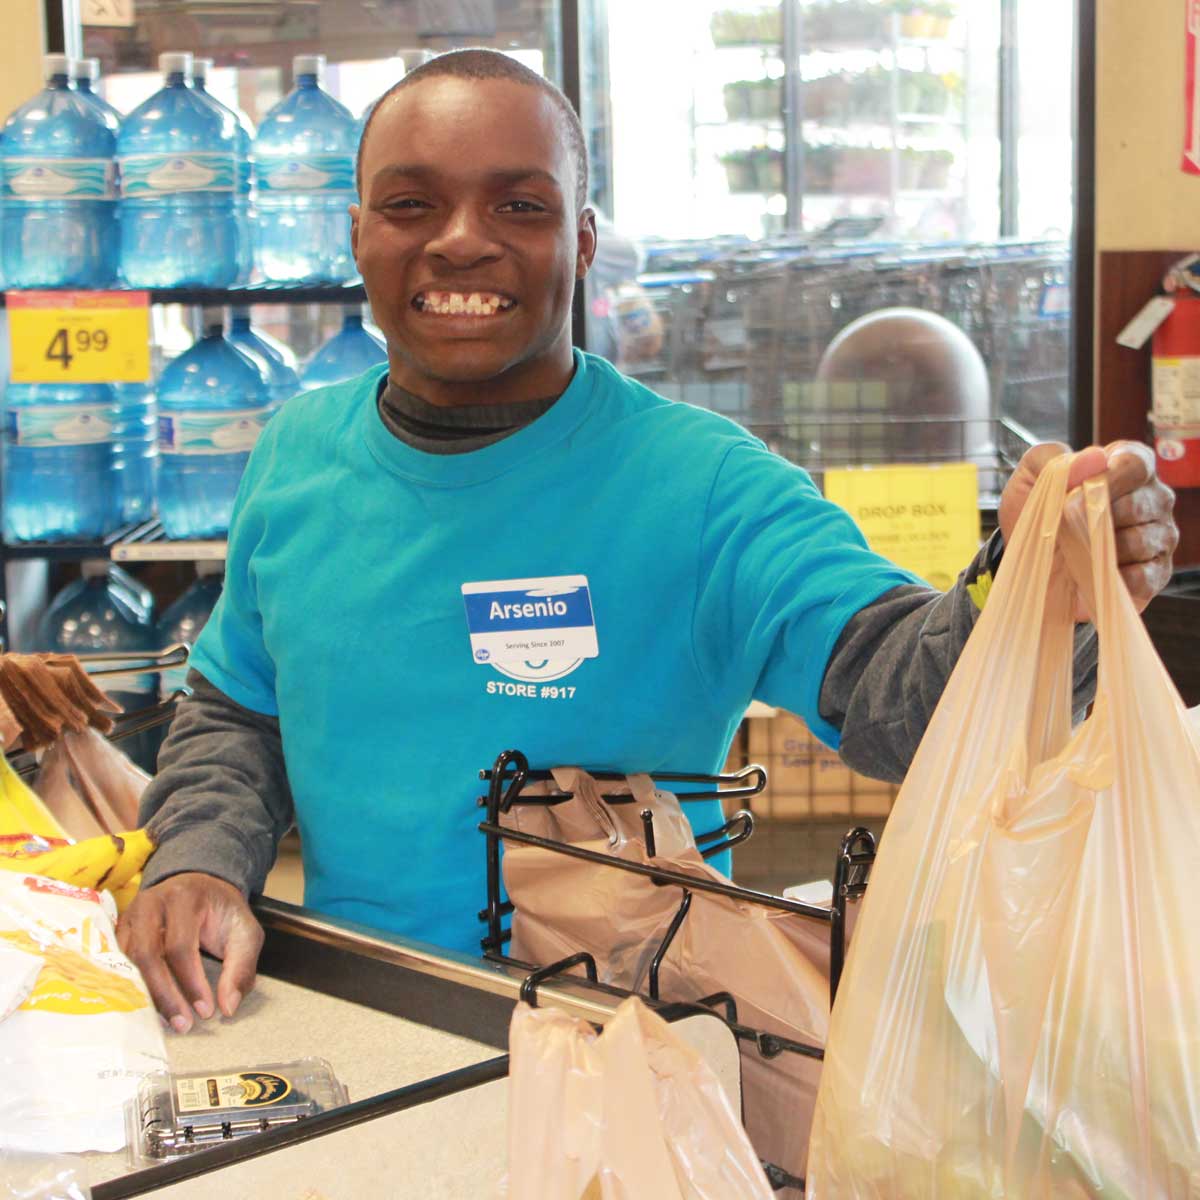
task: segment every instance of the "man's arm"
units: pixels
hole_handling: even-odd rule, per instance
[[[292,821],[292,800],[285,769],[278,720],[238,704],[193,669],[187,678],[195,694],[181,705],[160,757],[160,771],[144,793],[139,816],[159,846],[146,865],[141,890],[117,926],[120,946],[141,971],[154,1002],[177,1032],[185,1032],[193,1024],[193,1013],[207,1019],[218,1009],[230,1017],[252,986],[264,934],[247,905],[246,894],[261,891],[280,839]],[[223,959],[215,1000],[200,959],[202,950]]]
[[[862,774],[899,783],[903,778],[980,611],[969,590],[998,563],[1001,539],[998,532],[946,594],[922,586],[902,586],[888,592],[851,618],[833,649],[820,693],[820,715],[841,732],[840,755],[848,765]],[[1092,625],[1079,625],[1075,634],[1073,708],[1079,721],[1095,693],[1098,642]]]
[[[149,887],[180,872],[200,872],[222,878],[246,895],[261,892],[281,839],[293,822],[293,803],[287,777],[278,718],[247,709],[233,700],[193,669],[187,677],[194,694],[182,703],[159,756],[158,772],[143,794],[139,815],[158,847],[145,868],[143,887]]]

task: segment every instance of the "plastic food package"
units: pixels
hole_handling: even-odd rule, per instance
[[[82,1175],[85,1169],[81,1164],[63,1156],[34,1154],[0,1148],[0,1200],[90,1200],[91,1191]]]
[[[116,833],[136,827],[139,801],[150,777],[132,762],[126,755],[93,728],[79,732],[71,731],[63,733],[46,752],[42,760],[34,788],[48,809],[73,839],[80,840],[103,833]]]
[[[829,924],[700,891],[693,891],[690,909],[659,967],[660,998],[690,1001],[727,991],[736,1001],[738,1021],[759,1030],[812,1046],[824,1045],[829,1020]],[[507,893],[514,903],[512,955],[523,961],[545,964],[586,949],[596,958],[600,980],[629,990],[646,991],[650,963],[681,903],[681,889],[657,886],[646,877],[515,843],[507,843],[502,865]],[[523,795],[553,790],[573,793],[574,799],[553,806],[516,805],[500,818],[505,825],[625,859],[725,883],[730,882],[701,859],[679,800],[643,775],[601,785],[578,767],[554,769],[554,789],[532,784]],[[803,1176],[821,1061],[789,1051],[767,1058],[753,1042],[741,1042],[745,1126],[760,1156],[796,1176]],[[640,812],[652,812],[657,855],[647,857]],[[601,798],[601,793],[634,795],[636,804],[610,805]]]
[[[1129,1200],[1191,1200],[1200,1184],[1200,911],[1193,892],[1200,859],[1200,744],[1118,573],[1106,485],[1091,480],[1068,500],[1066,457],[1048,466],[1029,499],[984,611],[931,721],[883,836],[833,1015],[806,1176],[809,1200],[1108,1197]],[[1095,616],[1100,654],[1098,692],[1091,716],[1072,732],[1070,713],[1073,614],[1077,593]]]
[[[602,1032],[559,1011],[517,1004],[510,1028],[508,1194],[516,1200],[629,1200],[640,1196],[664,1200],[769,1200],[772,1194],[756,1155],[718,1079],[703,1058],[635,997],[623,1001]]]
[[[0,872],[0,943],[39,957],[43,964],[32,990],[19,1008],[0,1023],[0,1147],[50,1153],[120,1150],[125,1144],[124,1104],[135,1095],[141,1076],[165,1067],[166,1056],[160,1022],[138,972],[117,948],[112,898],[38,876]]]

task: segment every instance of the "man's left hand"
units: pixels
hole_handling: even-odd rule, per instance
[[[1136,607],[1140,613],[1167,583],[1172,575],[1172,558],[1180,536],[1173,515],[1175,497],[1173,491],[1156,477],[1154,452],[1141,442],[1119,441],[1104,447],[1090,447],[1074,455],[1067,487],[1074,488],[1093,476],[1103,475],[1108,483],[1118,565]],[[999,507],[998,522],[1006,543],[1010,541],[1017,520],[1044,466],[1070,448],[1060,443],[1044,443],[1030,449],[1023,457],[1004,490]]]

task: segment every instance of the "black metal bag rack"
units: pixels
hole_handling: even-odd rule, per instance
[[[485,957],[530,971],[521,996],[535,1004],[537,983],[578,966],[584,966],[590,983],[597,985],[597,967],[591,955],[584,951],[541,967],[511,958],[502,951],[512,932],[501,923],[516,910],[512,902],[501,898],[500,847],[507,840],[647,877],[656,885],[680,887],[682,900],[650,962],[647,990],[648,999],[660,1003],[658,975],[664,958],[689,912],[694,891],[704,891],[830,925],[830,1004],[834,1002],[844,965],[846,905],[864,894],[875,855],[875,838],[862,826],[850,830],[843,839],[833,867],[833,901],[829,908],[647,864],[636,863],[574,845],[504,827],[498,818],[517,804],[556,805],[574,798],[572,793],[530,796],[521,794],[527,783],[553,780],[551,770],[532,768],[521,750],[505,750],[490,768],[480,771],[480,779],[488,784],[488,793],[477,801],[488,816],[477,827],[485,835],[487,862],[487,904],[478,916],[488,927],[481,944]],[[712,790],[677,794],[680,803],[711,799],[745,799],[761,793],[767,783],[765,768],[755,764],[730,774],[650,772],[655,784],[704,784]],[[737,1039],[753,1043],[762,1057],[773,1058],[784,1051],[823,1061],[825,1050],[739,1023],[735,998],[724,990],[692,1003],[709,1011],[718,1010]],[[716,829],[696,836],[697,848],[706,859],[747,839],[755,828],[752,813],[742,809]],[[764,1160],[763,1166],[773,1190],[803,1187],[805,1181]],[[648,808],[640,813],[647,856],[655,856],[653,816]],[[622,781],[635,772],[589,771],[597,781]],[[609,805],[636,803],[630,794],[602,795]]]

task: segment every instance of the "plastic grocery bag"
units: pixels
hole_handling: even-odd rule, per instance
[[[119,749],[93,728],[64,732],[44,754],[34,788],[45,805],[73,839],[79,840],[105,833],[115,833],[136,827],[139,800],[150,778]]]
[[[886,828],[834,1009],[808,1164],[809,1200],[876,1198],[1072,1197],[1195,1198],[1200,1187],[1200,910],[1194,890],[1200,866],[1200,750],[1182,703],[1157,657],[1118,573],[1107,491],[1099,480],[1066,498],[1067,457],[1048,466],[1029,499],[986,606],[931,721]],[[1095,617],[1100,651],[1098,692],[1091,716],[1073,732],[1070,725],[1073,614],[1077,592]]]
[[[663,1000],[697,1000],[723,991],[733,997],[740,1023],[810,1046],[824,1046],[829,1016],[829,924],[696,890],[687,916],[677,931],[659,968],[659,994]],[[649,965],[679,907],[681,889],[657,886],[649,878],[517,843],[507,843],[502,864],[507,893],[514,903],[512,956],[544,965],[585,949],[595,957],[602,981],[631,990],[646,991]],[[555,789],[572,793],[575,799],[552,806],[516,805],[500,818],[507,825],[642,864],[648,863],[708,880],[729,882],[702,859],[678,799],[641,774],[601,785],[578,767],[553,770]],[[745,1126],[759,1155],[795,1176],[803,1176],[821,1061],[789,1051],[767,1057],[752,1040],[741,1043]],[[657,854],[647,856],[640,812],[652,812]],[[635,804],[610,805],[601,799],[601,790],[610,795],[632,794]]]
[[[509,1123],[509,1194],[516,1200],[630,1200],[647,1196],[659,1200],[767,1200],[772,1194],[758,1160],[719,1081],[703,1058],[635,997],[624,1000],[602,1032],[559,1011],[517,1004],[510,1028]]]
[[[111,897],[38,876],[0,871],[0,944],[40,958],[42,965],[31,992],[17,1010],[0,1022],[0,1147],[45,1153],[121,1150],[126,1140],[123,1109],[144,1073],[166,1068],[166,1056],[160,1022],[137,970],[118,949],[113,922],[115,914]]]

